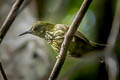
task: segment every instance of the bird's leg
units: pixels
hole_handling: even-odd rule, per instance
[[[57,57],[56,55],[56,59],[59,59],[60,57],[60,53]]]

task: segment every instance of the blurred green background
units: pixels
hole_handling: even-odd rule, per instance
[[[47,42],[39,38],[32,35],[27,35],[20,37],[18,37],[18,35],[30,29],[31,25],[36,21],[40,20],[41,21],[47,21],[53,23],[65,24],[69,26],[72,22],[75,16],[83,1],[84,0],[25,0],[25,4],[22,6],[24,6],[19,13],[19,14],[13,23],[5,38],[0,46],[0,60],[2,61],[9,80],[47,80],[53,67],[56,60],[56,56],[57,54],[55,53]],[[81,24],[80,25],[78,30],[83,33],[84,33],[86,37],[91,40],[100,43],[105,44],[107,41],[109,35],[113,20],[116,7],[116,4],[117,0],[93,0],[93,1],[83,19]],[[100,63],[100,56],[104,56],[102,51],[100,52],[93,52],[89,55],[81,57],[76,59],[71,57],[67,57],[67,58],[58,78],[58,80],[108,80],[108,74],[105,65],[105,63]],[[1,26],[6,17],[10,10],[15,0],[0,0],[0,26]],[[116,45],[116,50],[118,54],[118,59],[119,61],[120,51],[120,41],[118,36],[117,47]],[[2,80],[2,76],[0,76],[0,80]]]

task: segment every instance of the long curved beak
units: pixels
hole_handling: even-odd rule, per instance
[[[32,34],[32,31],[30,29],[29,31],[25,31],[25,32],[19,35],[20,36],[27,34]]]

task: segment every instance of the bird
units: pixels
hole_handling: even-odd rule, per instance
[[[41,38],[47,41],[51,46],[56,53],[59,53],[61,46],[62,43],[64,39],[65,35],[67,32],[69,28],[70,27],[64,24],[55,24],[44,21],[36,21],[32,26],[30,30],[26,31],[18,36],[21,36],[27,34],[31,34],[39,37],[40,38]],[[67,52],[68,55],[74,57],[78,58],[79,57],[83,56],[83,55],[88,53],[92,51],[100,50],[104,49],[105,45],[106,44],[101,44],[94,42],[90,40],[82,33],[78,31],[76,31],[70,44]]]

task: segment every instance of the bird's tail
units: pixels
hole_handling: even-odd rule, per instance
[[[91,41],[90,43],[91,43],[94,49],[99,50],[104,49],[107,45],[106,44],[102,44],[96,43]]]

